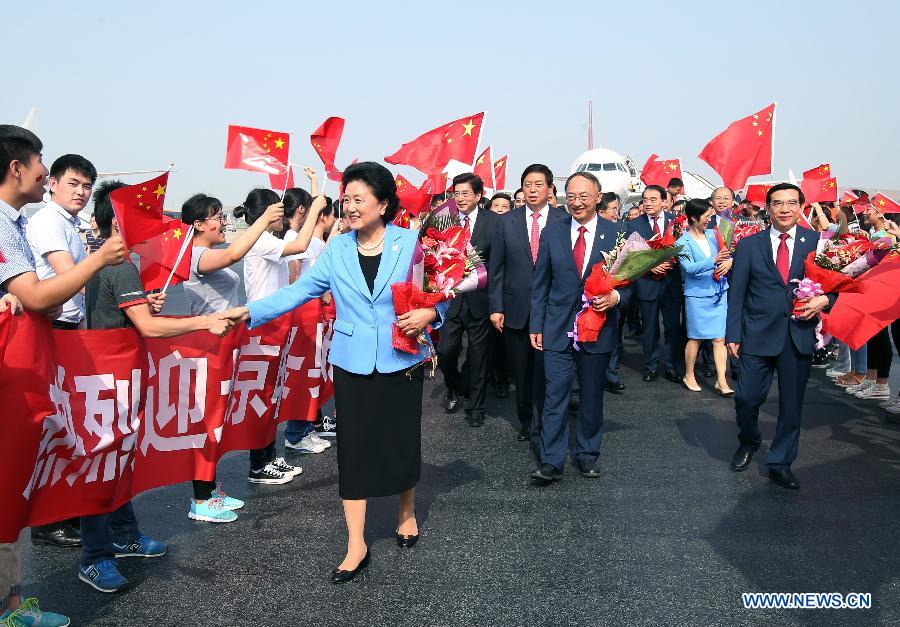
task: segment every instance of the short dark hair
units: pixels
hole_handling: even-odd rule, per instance
[[[602,191],[602,186],[598,178],[594,174],[587,172],[584,171],[571,174],[567,179],[565,183],[565,189],[567,190],[570,183],[574,178],[578,177],[583,178],[594,184],[598,192]]]
[[[646,187],[642,193],[642,199],[644,194],[648,191],[656,191],[659,195],[661,200],[667,197],[668,191],[659,185],[654,184],[646,186]]]
[[[513,197],[514,197],[520,193],[523,193],[524,195],[524,191],[523,188],[520,187],[514,192]]]
[[[474,193],[483,195],[484,191],[483,181],[480,176],[478,176],[473,173],[466,172],[453,177],[452,182],[452,187],[454,191],[457,185],[468,183],[471,187]]]
[[[97,171],[94,165],[88,160],[81,155],[73,154],[66,154],[56,159],[51,166],[49,176],[58,180],[62,178],[69,169],[89,179],[92,184],[96,181],[97,175]]]
[[[250,191],[243,204],[235,208],[233,212],[235,218],[243,218],[248,225],[252,225],[266,210],[271,205],[279,202],[279,197],[277,193],[270,189],[262,188],[257,188]]]
[[[10,165],[14,160],[26,163],[35,155],[40,155],[43,148],[41,140],[30,130],[18,126],[2,124],[0,128],[0,169],[0,185],[4,181]]]
[[[613,192],[604,192],[602,195],[602,201],[608,204],[614,201],[618,201],[621,205],[621,200],[617,194]]]
[[[677,177],[672,177],[669,181],[667,185],[668,188],[675,187],[684,187],[684,183],[683,183],[682,179],[681,179]]]
[[[777,192],[788,190],[796,190],[799,196],[799,202],[802,207],[805,203],[805,197],[800,187],[790,183],[779,183],[769,189],[766,194],[766,207],[770,205],[772,195]]]
[[[713,207],[707,199],[691,199],[685,203],[685,214],[689,224],[696,222],[708,211]]]
[[[93,196],[94,206],[94,217],[100,232],[101,237],[108,238],[112,236],[112,221],[114,216],[114,212],[110,197],[110,193],[127,185],[119,180],[106,180],[101,183],[94,192]]]
[[[286,190],[283,197],[284,207],[284,218],[288,220],[292,218],[299,207],[303,207],[308,210],[313,200],[311,194],[304,189],[295,187]]]
[[[320,217],[325,216],[329,216],[335,211],[336,201],[326,196],[326,203],[325,205],[319,214]]]
[[[379,202],[387,202],[387,206],[382,219],[384,223],[392,222],[399,208],[399,202],[394,177],[388,169],[380,164],[373,162],[361,162],[349,166],[345,169],[342,180],[342,184],[345,189],[352,182],[358,181],[370,188],[373,194]]]
[[[534,173],[539,173],[543,175],[548,186],[553,185],[553,173],[548,166],[541,164],[532,164],[526,167],[521,176],[520,184],[524,187],[524,181],[527,175]]]
[[[513,199],[508,193],[500,192],[493,195],[490,199],[491,206],[493,202],[498,199],[504,199],[509,202],[511,208],[513,204]]]
[[[223,209],[222,203],[216,198],[207,195],[203,193],[199,193],[193,195],[183,203],[181,213],[181,221],[188,225],[192,225],[196,221],[203,221],[215,215]]]

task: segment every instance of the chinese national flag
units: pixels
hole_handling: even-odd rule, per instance
[[[824,163],[803,173],[803,180],[812,179],[827,179],[831,177],[831,173],[830,164]]]
[[[495,189],[494,173],[493,168],[491,146],[488,146],[475,161],[473,171],[474,174],[482,179],[484,187],[492,190]]]
[[[800,182],[800,186],[805,198],[806,203],[821,202],[837,202],[838,198],[838,193],[837,178],[811,179],[805,178]]]
[[[675,159],[659,161],[657,154],[652,154],[647,161],[642,169],[640,179],[647,185],[659,185],[665,188],[672,177],[682,178],[680,159]]]
[[[900,213],[900,203],[897,202],[878,191],[871,199],[871,205],[875,207],[876,210],[882,214],[889,214]]]
[[[494,178],[496,189],[504,189],[507,169],[508,155],[504,155],[493,164]]]
[[[747,186],[745,197],[746,200],[752,203],[764,204],[768,192],[776,183],[764,183],[762,184],[752,184]]]
[[[311,134],[310,139],[312,145],[322,161],[326,171],[326,177],[337,182],[342,180],[342,172],[337,169],[335,165],[336,152],[339,146],[345,123],[345,119],[338,117],[329,117]]]
[[[773,122],[775,111],[774,103],[761,111],[732,123],[705,146],[698,156],[712,167],[722,178],[725,185],[732,189],[740,189],[744,187],[749,177],[755,175],[770,174],[772,170]]]
[[[426,132],[410,142],[403,144],[399,150],[385,158],[386,163],[409,165],[430,176],[440,174],[451,159],[468,164],[474,162],[484,117],[484,112],[458,119]]]
[[[189,227],[179,220],[164,216],[165,232],[135,247],[134,252],[140,256],[140,276],[146,291],[163,288],[174,267],[174,273],[169,284],[173,285],[189,279],[191,256],[191,243],[189,239],[192,234]]]
[[[395,179],[400,207],[406,210],[410,216],[414,217],[419,215],[423,211],[427,210],[431,202],[433,186],[431,180],[426,180],[420,188],[417,188],[404,177],[398,174]]]
[[[840,205],[846,205],[853,206],[855,214],[858,215],[864,213],[871,202],[868,194],[864,192],[860,195],[858,195],[850,190],[846,190],[840,201]]]
[[[228,130],[225,164],[225,169],[241,169],[260,172],[272,175],[283,175],[287,172],[288,166],[290,143],[290,137],[288,133],[239,126],[229,125]]]
[[[293,172],[293,166],[289,165],[288,166],[287,172],[283,174],[269,174],[270,188],[274,190],[286,190],[295,187]]]
[[[130,248],[164,232],[166,228],[164,224],[163,207],[168,177],[168,171],[159,176],[146,182],[119,188],[110,193],[110,200],[118,222],[118,226],[125,248]]]

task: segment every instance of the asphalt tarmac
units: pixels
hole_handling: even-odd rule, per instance
[[[563,481],[545,488],[533,487],[527,477],[536,464],[526,444],[515,441],[513,400],[489,397],[488,418],[483,428],[470,428],[461,415],[443,413],[441,380],[426,384],[423,426],[423,473],[416,500],[422,540],[411,550],[398,549],[394,540],[397,497],[370,500],[367,539],[373,556],[370,568],[349,585],[333,586],[328,574],[343,559],[345,536],[333,449],[312,456],[287,456],[305,469],[292,483],[277,487],[248,485],[246,452],[229,453],[218,466],[226,491],[248,502],[235,523],[220,526],[188,520],[189,482],[141,494],[134,502],[144,532],[169,544],[169,554],[158,560],[120,559],[120,569],[133,585],[123,593],[105,596],[75,579],[80,551],[26,546],[24,592],[39,598],[43,607],[71,615],[74,625],[591,625],[596,624],[679,625],[898,625],[900,615],[900,426],[888,424],[876,402],[856,400],[826,381],[823,370],[814,370],[807,394],[799,456],[793,468],[803,488],[792,492],[771,484],[765,476],[765,449],[774,432],[775,387],[762,411],[763,448],[745,473],[735,474],[726,467],[737,444],[732,401],[715,396],[707,379],[702,393],[692,393],[663,379],[650,384],[640,381],[640,350],[628,340],[622,372],[627,389],[621,396],[607,395],[601,479],[584,479],[567,465]],[[801,610],[743,609],[742,592],[868,592],[873,606],[866,610]],[[900,384],[900,364],[895,360],[893,388]]]

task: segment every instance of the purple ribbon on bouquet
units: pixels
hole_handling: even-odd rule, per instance
[[[578,351],[580,348],[578,333],[578,320],[582,315],[591,305],[591,300],[582,292],[582,297],[583,305],[581,310],[576,315],[574,320],[573,331],[567,333],[567,336],[573,339],[573,348]]]

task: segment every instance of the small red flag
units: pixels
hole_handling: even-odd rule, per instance
[[[290,146],[290,137],[288,133],[239,126],[229,125],[228,130],[225,164],[225,169],[241,169],[261,172],[268,174],[282,175],[286,173],[288,165]]]
[[[758,112],[734,122],[710,141],[697,156],[707,163],[722,177],[724,184],[732,189],[740,189],[745,186],[748,178],[753,175],[770,174],[772,170],[773,126],[775,107],[774,103]]]
[[[682,173],[679,159],[674,159],[659,161],[657,154],[652,154],[647,161],[642,169],[640,179],[646,185],[659,185],[665,188],[673,177],[682,178]]]
[[[417,188],[403,176],[398,174],[395,179],[400,207],[406,210],[410,216],[414,217],[419,215],[423,211],[427,210],[431,203],[433,185],[430,180],[426,180],[420,188]]]
[[[494,178],[496,189],[501,190],[505,188],[507,167],[508,155],[504,155],[493,164]]]
[[[830,164],[824,162],[823,164],[804,172],[802,177],[804,180],[811,179],[828,179],[831,175],[831,171]]]
[[[858,195],[851,190],[846,190],[840,201],[840,205],[852,206],[856,215],[864,213],[867,209],[871,201],[868,194],[864,192],[860,195]]]
[[[456,160],[466,164],[473,163],[483,123],[484,112],[458,119],[426,132],[410,142],[404,144],[393,154],[384,158],[387,163],[409,165],[430,176],[440,174],[450,160]]]
[[[329,117],[311,134],[310,139],[312,145],[322,161],[328,178],[335,181],[342,181],[342,172],[337,169],[335,165],[336,152],[339,146],[345,123],[345,119],[338,117]]]
[[[805,198],[806,203],[821,202],[837,202],[838,196],[837,178],[833,178],[815,179],[809,179],[805,178],[800,182],[800,186]]]
[[[293,172],[293,166],[289,165],[286,174],[269,174],[270,188],[274,190],[286,190],[295,187]]]
[[[168,177],[168,171],[159,176],[146,182],[126,186],[112,191],[109,196],[118,224],[118,228],[126,249],[165,232],[163,209]]]
[[[491,146],[488,146],[475,161],[473,171],[474,174],[482,179],[484,187],[492,190],[496,188],[494,178],[494,174],[492,161]]]
[[[889,214],[900,213],[900,204],[879,191],[871,199],[871,205],[879,212],[883,214]]]
[[[175,270],[169,285],[173,285],[187,280],[190,274],[191,250],[191,242],[187,240],[190,234],[190,228],[179,220],[164,216],[165,232],[135,247],[134,252],[140,256],[140,273],[142,282],[146,291],[163,288],[174,267]],[[181,252],[184,246],[184,253]]]

